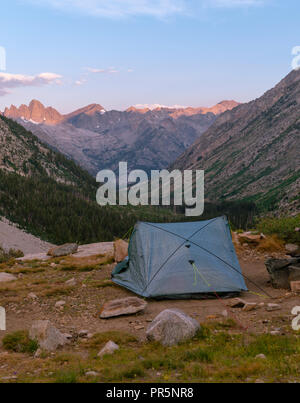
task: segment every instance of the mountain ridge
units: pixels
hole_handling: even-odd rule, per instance
[[[45,114],[50,110],[37,101],[31,101],[30,110],[26,115],[24,107],[18,109],[14,106],[5,110],[4,114],[14,119],[37,136],[52,148],[63,153],[94,175],[101,169],[111,169],[117,172],[119,161],[128,161],[129,169],[142,169],[147,171],[166,168],[173,161],[206,130],[214,121],[217,115],[211,112],[211,108],[194,108],[180,109],[158,108],[141,113],[132,109],[128,111],[106,111],[100,104],[92,104],[65,115],[61,115],[57,112],[56,118],[49,119]],[[214,108],[216,113],[237,106],[236,101],[223,101]],[[40,111],[35,113],[31,111]]]
[[[206,173],[206,194],[208,198],[227,199],[247,198],[255,201],[266,209],[274,209],[294,212],[299,210],[300,168],[300,150],[299,146],[300,122],[299,106],[300,102],[300,71],[292,71],[274,87],[258,98],[246,104],[239,105],[231,111],[227,111],[218,117],[211,127],[172,164],[172,168],[187,169],[204,169]]]

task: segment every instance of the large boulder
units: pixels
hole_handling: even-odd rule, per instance
[[[265,263],[266,267],[270,275],[272,285],[275,288],[290,289],[290,281],[289,277],[290,275],[290,271],[289,267],[295,264],[297,264],[300,259],[296,258],[286,259],[276,259],[270,258]]]
[[[153,321],[149,326],[147,330],[147,336],[148,340],[152,341],[156,341],[160,342],[163,346],[170,346],[178,344],[178,343],[189,339],[195,336],[195,335],[200,328],[200,324],[194,319],[190,317],[182,311],[177,309],[166,309],[159,314]]]
[[[68,243],[70,244],[66,244],[59,246],[53,248],[48,251],[48,256],[57,257],[61,257],[69,255],[76,253],[78,249],[78,245],[74,243]]]
[[[13,275],[8,273],[3,272],[1,273],[0,274],[0,283],[3,282],[1,283],[7,282],[14,281],[18,280],[16,279],[18,278]]]
[[[128,243],[120,239],[114,242],[114,260],[118,263],[123,261],[128,255]]]
[[[115,300],[105,303],[101,310],[100,314],[100,318],[105,319],[118,316],[134,314],[144,310],[147,306],[147,302],[142,299],[135,297],[129,297],[127,298],[119,299]]]
[[[30,339],[37,341],[41,349],[48,351],[55,351],[59,347],[64,345],[68,343],[68,339],[57,329],[52,325],[50,321],[46,320],[40,320],[34,322],[29,332]]]

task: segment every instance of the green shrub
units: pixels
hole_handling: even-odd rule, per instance
[[[4,337],[2,342],[4,349],[15,352],[20,353],[28,353],[33,354],[38,349],[38,345],[37,341],[33,340],[32,341],[29,337],[28,331],[16,331],[16,332],[9,334],[8,334]]]
[[[295,229],[296,227],[300,227],[300,214],[294,217],[269,218],[265,218],[258,222],[257,229],[261,232],[267,235],[277,235],[278,237],[286,242],[296,243],[300,243],[300,232],[296,232]]]

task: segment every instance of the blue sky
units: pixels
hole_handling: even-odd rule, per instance
[[[102,104],[107,109],[123,109],[136,104],[153,104],[193,106],[210,106],[224,99],[233,99],[243,102],[256,98],[273,86],[291,70],[292,48],[300,44],[300,0],[84,0],[9,0],[1,3],[0,36],[0,46],[6,49],[6,71],[0,71],[0,111],[7,105],[27,103],[34,97],[64,113],[93,102]]]

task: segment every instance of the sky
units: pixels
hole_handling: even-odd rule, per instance
[[[92,103],[99,103],[105,108],[122,110],[132,105],[143,104],[152,104],[192,106],[211,106],[225,99],[233,99],[239,102],[246,102],[256,98],[272,87],[291,71],[292,49],[300,44],[300,0],[39,0],[6,0],[1,3],[0,28],[0,111],[11,104],[28,104],[31,99],[36,99],[65,113]]]

